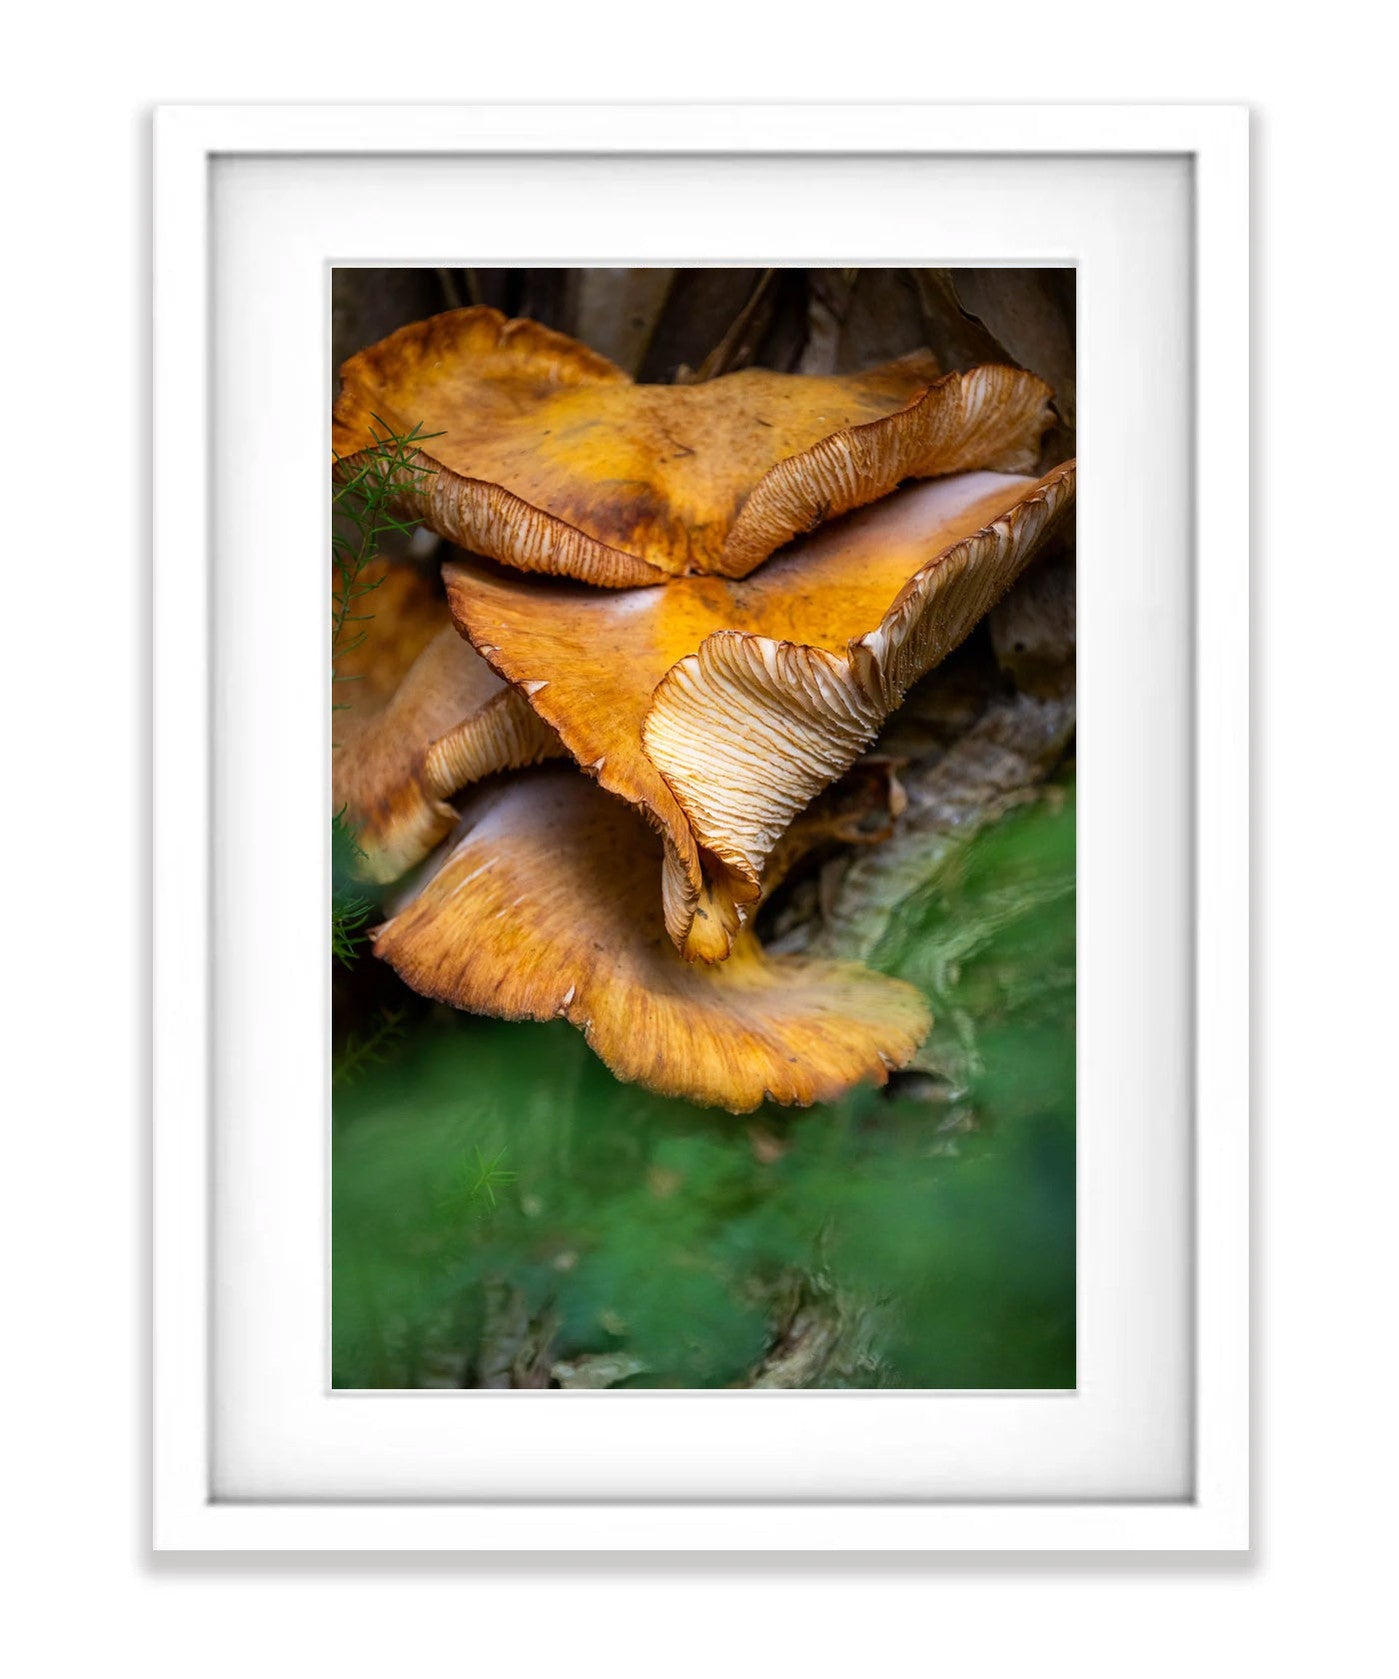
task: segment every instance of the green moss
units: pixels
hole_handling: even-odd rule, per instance
[[[404,1038],[388,1063],[371,1067],[335,1100],[333,1345],[337,1386],[401,1386],[471,1377],[508,1342],[501,1315],[549,1327],[548,1361],[621,1351],[642,1367],[627,1385],[721,1386],[746,1380],[803,1299],[832,1321],[834,1350],[809,1373],[820,1384],[974,1387],[1062,1387],[1074,1384],[1074,824],[1072,796],[1061,793],[1004,819],[940,861],[923,888],[893,908],[876,963],[925,987],[937,1012],[930,1066],[952,1068],[941,1100],[860,1089],[840,1103],[797,1113],[771,1108],[745,1121],[617,1084],[569,1026],[510,1024],[440,1012]]]

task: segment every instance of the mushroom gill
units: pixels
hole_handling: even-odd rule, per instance
[[[457,814],[448,799],[460,789],[496,771],[537,762],[563,752],[556,736],[516,690],[509,688],[453,627],[445,604],[428,577],[411,564],[381,565],[358,644],[336,661],[336,708],[332,715],[332,800],[357,838],[365,874],[378,881],[390,881],[423,858],[452,828]]]
[[[634,811],[570,767],[548,766],[469,793],[456,830],[388,921],[374,932],[374,948],[415,991],[455,1006],[508,1019],[567,1019],[619,1079],[702,1104],[747,1113],[767,1098],[793,1106],[834,1099],[865,1078],[880,1083],[914,1054],[931,1024],[926,1003],[916,988],[856,965],[765,955],[750,929],[739,934],[728,962],[713,967],[683,962],[667,937],[655,888],[660,843]]]
[[[902,481],[981,468],[1020,473],[1033,467],[1050,416],[1048,387],[1032,374],[999,365],[942,376],[931,354],[919,351],[864,373],[826,377],[747,369],[690,386],[637,385],[614,364],[561,333],[475,305],[408,326],[346,361],[332,427],[337,472],[347,477],[383,432],[439,434],[416,455],[411,513],[462,547],[522,570],[549,573],[612,588],[654,584],[687,572],[744,578],[794,535],[888,494]]]
[[[607,789],[639,807],[664,836],[663,899],[666,928],[685,957],[712,962],[728,957],[749,907],[759,900],[765,861],[795,814],[857,759],[910,686],[960,642],[1020,574],[1074,494],[1072,461],[1040,479],[976,471],[909,486],[793,544],[745,579],[687,576],[659,588],[606,593],[563,581],[516,578],[475,559],[457,558],[443,567],[451,610],[459,627],[501,676],[518,687],[576,760]]]

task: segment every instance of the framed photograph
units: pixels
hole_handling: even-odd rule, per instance
[[[171,1550],[1234,1550],[1248,1546],[1248,525],[1247,115],[1232,107],[169,107],[157,114],[155,173],[155,1545]]]

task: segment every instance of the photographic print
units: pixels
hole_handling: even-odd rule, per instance
[[[331,554],[332,1384],[339,1389],[1063,1389],[1075,1386],[1075,277],[1072,269],[339,269],[333,271]]]

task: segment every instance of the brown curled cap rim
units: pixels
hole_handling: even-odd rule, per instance
[[[1071,461],[1040,478],[973,472],[908,487],[792,545],[745,580],[686,577],[661,588],[607,593],[564,582],[524,579],[465,557],[444,566],[449,602],[458,626],[500,675],[515,685],[580,765],[615,795],[637,806],[664,838],[664,918],[675,945],[690,959],[723,960],[759,893],[766,859],[796,814],[857,760],[912,684],[957,646],[1019,576],[1073,500],[1075,469]]]
[[[665,1095],[742,1114],[768,1100],[798,1106],[836,1099],[864,1080],[880,1083],[912,1057],[931,1024],[926,1001],[914,987],[853,964],[766,955],[749,929],[740,934],[729,961],[717,966],[686,963],[667,937],[655,888],[661,845],[638,815],[569,766],[547,766],[468,793],[457,829],[374,938],[374,950],[418,993],[463,1009],[507,1019],[568,1019],[617,1078]]]
[[[365,575],[373,587],[358,602],[357,624],[362,624],[352,649],[336,660],[331,760],[332,808],[342,815],[359,848],[361,873],[378,882],[389,882],[423,859],[457,822],[451,796],[487,775],[561,754],[562,746],[520,693],[509,687],[456,631],[434,579],[411,564],[376,563]]]
[[[743,578],[789,541],[824,521],[884,497],[904,480],[980,469],[1030,471],[1051,418],[1049,386],[1023,370],[993,365],[944,375],[924,350],[861,373],[826,377],[747,369],[692,386],[638,385],[616,366],[563,334],[479,305],[412,324],[346,361],[332,419],[336,471],[350,476],[385,435],[424,437],[407,461],[420,475],[402,508],[459,546],[519,570],[563,576],[610,588],[644,586],[693,572]]]

